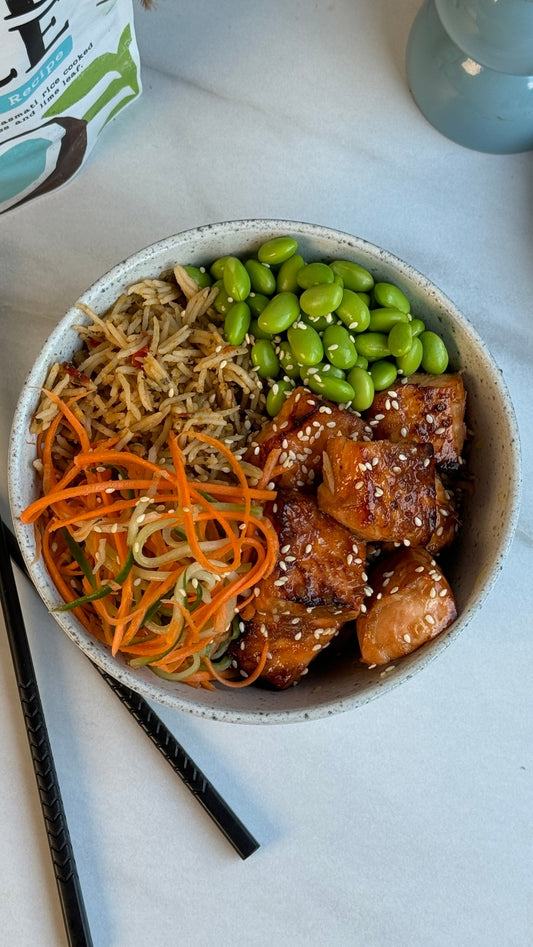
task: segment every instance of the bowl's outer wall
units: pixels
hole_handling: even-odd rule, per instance
[[[81,301],[101,315],[127,285],[146,277],[155,277],[177,263],[206,264],[227,252],[240,256],[253,251],[268,237],[289,233],[295,236],[305,260],[349,258],[367,267],[376,278],[397,283],[411,300],[412,311],[443,337],[451,354],[451,367],[463,373],[468,395],[467,419],[471,434],[469,445],[469,470],[474,488],[466,497],[463,527],[446,571],[458,603],[459,618],[446,632],[387,671],[363,669],[355,656],[336,663],[330,658],[322,670],[316,669],[295,688],[276,693],[256,687],[206,692],[159,680],[148,669],[130,670],[124,662],[113,659],[106,647],[92,638],[74,617],[66,613],[54,615],[63,629],[96,664],[145,697],[174,708],[225,721],[282,723],[314,718],[354,708],[410,678],[448,645],[479,609],[496,580],[512,538],[518,514],[520,483],[520,460],[516,419],[506,386],[484,343],[448,298],[409,265],[364,240],[317,225],[277,220],[254,220],[219,223],[174,235],[140,252],[116,266],[82,295]],[[33,469],[35,450],[28,428],[47,370],[54,361],[68,360],[80,343],[74,327],[86,318],[76,306],[69,310],[48,339],[25,384],[14,417],[9,456],[10,497],[14,526],[25,560],[44,602],[50,609],[62,601],[40,561],[35,562],[34,528],[21,525],[20,512],[39,494],[40,485]]]

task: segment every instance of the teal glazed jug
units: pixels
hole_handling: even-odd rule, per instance
[[[407,81],[413,98],[423,114],[431,124],[450,139],[464,146],[480,151],[498,154],[522,152],[533,149],[533,0],[425,0],[412,26],[407,45],[406,60]]]

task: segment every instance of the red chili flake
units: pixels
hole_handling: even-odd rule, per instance
[[[144,358],[148,353],[148,345],[144,345],[138,350],[132,354],[131,359],[132,364],[137,368],[142,367],[142,363]]]

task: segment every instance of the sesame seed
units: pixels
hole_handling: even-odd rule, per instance
[[[405,438],[406,437],[408,432],[406,427],[402,427],[400,430],[400,433],[403,438]]]
[[[299,632],[295,634],[294,639],[296,640],[300,640],[302,637],[302,632]]]
[[[432,424],[434,421],[434,419],[432,415],[428,413],[427,415],[426,413],[426,421],[428,424]]]
[[[411,636],[407,633],[403,635],[403,638],[405,642],[410,643],[411,641]]]
[[[420,517],[419,516],[415,516],[414,521],[415,525],[419,527],[423,526],[422,525],[422,521]]]
[[[428,624],[433,625],[435,624],[435,621],[432,615],[430,614],[426,614],[424,617]]]
[[[318,643],[317,644],[313,646],[312,651],[314,652],[318,651],[322,649],[322,645]]]

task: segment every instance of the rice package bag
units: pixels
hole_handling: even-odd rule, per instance
[[[0,213],[64,184],[80,169],[105,125],[141,93],[139,55],[135,39],[132,0],[0,0]]]

